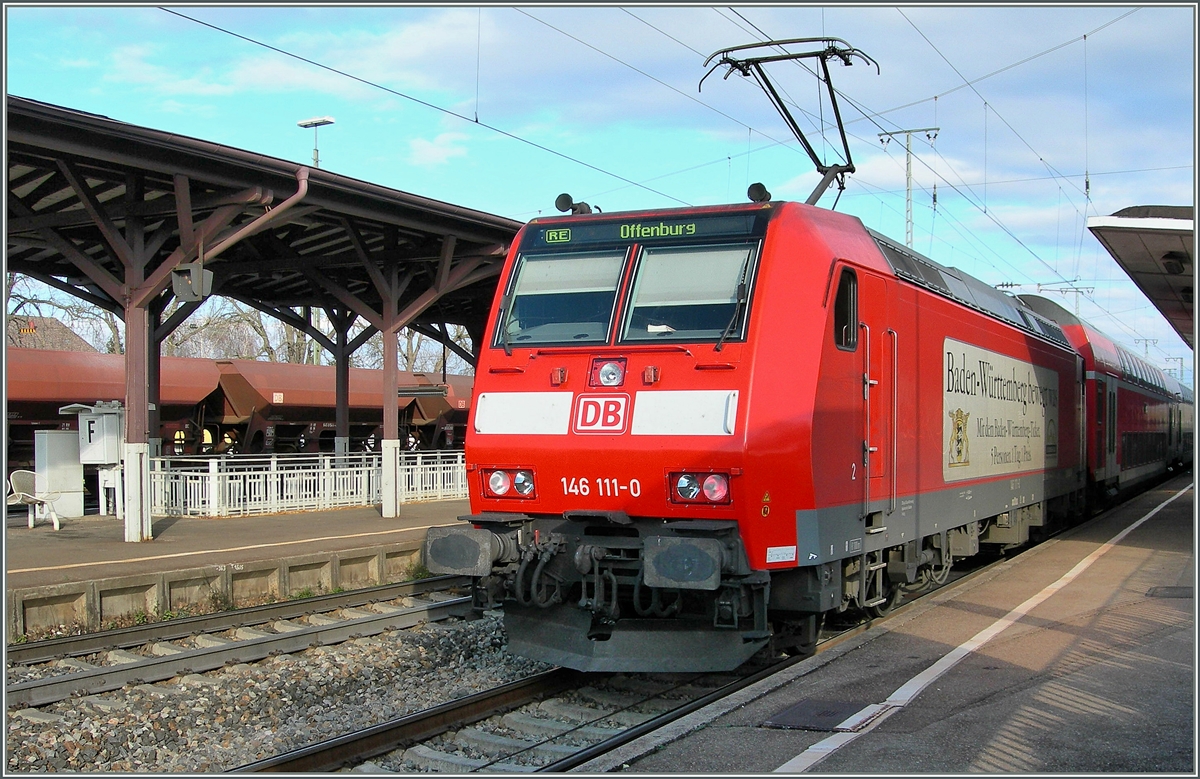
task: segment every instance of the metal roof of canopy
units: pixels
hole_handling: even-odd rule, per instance
[[[1109,216],[1089,217],[1087,226],[1129,276],[1170,323],[1187,344],[1194,348],[1193,336],[1194,322],[1193,301],[1195,277],[1194,254],[1194,208],[1189,206],[1135,206],[1123,209]]]
[[[213,292],[257,307],[322,339],[323,335],[290,308],[319,307],[338,312],[347,328],[355,313],[377,330],[412,326],[438,339],[439,323],[465,325],[477,345],[505,252],[521,223],[275,158],[18,97],[7,96],[8,230],[8,270],[26,274],[120,314],[131,302],[161,313],[171,300],[170,269],[179,263],[200,260],[214,273]],[[181,314],[155,328],[159,340],[199,305],[190,303]]]

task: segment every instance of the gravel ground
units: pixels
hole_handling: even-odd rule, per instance
[[[313,649],[172,680],[59,702],[42,708],[7,712],[6,773],[60,771],[208,772],[221,771],[420,710],[545,670],[550,666],[506,654],[502,621],[493,616],[473,621],[454,620]]]

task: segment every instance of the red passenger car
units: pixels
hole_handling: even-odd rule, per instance
[[[1094,501],[1108,498],[1191,462],[1193,446],[1193,392],[1052,301],[1032,296],[1021,296],[1025,303],[1058,323],[1074,347],[1084,357],[1086,414],[1089,429],[1088,466]]]
[[[1019,545],[1037,528],[1081,510],[1086,495],[1082,360],[1059,327],[1021,302],[952,269],[942,267],[869,230],[856,218],[805,205],[774,202],[720,207],[538,219],[526,226],[512,246],[480,353],[467,446],[472,512],[463,526],[430,530],[425,553],[430,571],[477,576],[477,605],[503,600],[511,652],[585,670],[674,671],[734,668],[770,641],[784,651],[811,652],[822,616],[853,608],[879,613],[891,607],[901,590],[943,580],[953,559],[976,553],[982,544]]]

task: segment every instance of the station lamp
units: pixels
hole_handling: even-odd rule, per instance
[[[319,160],[317,138],[318,127],[334,124],[335,121],[333,117],[325,116],[323,117],[316,117],[300,121],[296,124],[303,128],[312,128],[314,131],[313,167],[319,167]]]

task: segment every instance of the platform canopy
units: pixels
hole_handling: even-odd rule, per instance
[[[8,201],[7,270],[22,273],[120,314],[129,302],[164,309],[172,294],[171,270],[181,263],[198,264],[213,272],[212,292],[262,309],[302,329],[313,329],[293,309],[305,307],[343,309],[359,316],[376,330],[394,327],[398,318],[431,334],[443,323],[461,324],[475,337],[481,332],[505,250],[520,225],[514,221],[275,158],[9,95],[7,101]]]
[[[383,397],[397,397],[397,332],[405,326],[432,337],[474,364],[476,355],[451,341],[447,324],[463,325],[477,350],[502,264],[519,222],[259,154],[10,95],[6,98],[8,186],[7,209],[7,271],[24,274],[118,314],[125,323],[125,450],[126,541],[150,538],[147,481],[157,435],[159,344],[212,294],[239,300],[307,333],[336,358],[338,451],[349,441],[349,356],[376,332],[384,332]],[[394,463],[385,455],[399,446],[396,403],[384,403],[384,515],[396,516]],[[326,311],[331,332],[316,327],[313,310]]]
[[[1193,290],[1195,277],[1194,256],[1194,208],[1190,206],[1136,206],[1123,209],[1109,216],[1089,217],[1087,225],[1090,230],[1190,347],[1194,348]]]

